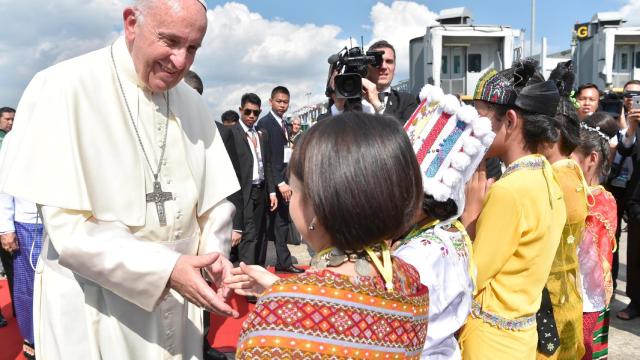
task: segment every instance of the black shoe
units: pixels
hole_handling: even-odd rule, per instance
[[[9,324],[8,323],[6,319],[4,318],[2,314],[0,314],[0,328],[5,327]]]
[[[204,352],[204,360],[227,360],[227,358],[225,354],[213,348],[210,348]]]
[[[277,267],[276,265],[275,270],[276,272],[285,273],[292,273],[296,274],[303,273],[306,271],[304,269],[298,268],[292,265],[290,266],[285,268]]]

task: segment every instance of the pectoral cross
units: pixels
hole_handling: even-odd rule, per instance
[[[165,226],[167,225],[165,212],[165,208],[164,204],[166,201],[173,200],[173,194],[170,192],[163,192],[161,186],[160,182],[156,180],[153,183],[154,191],[146,194],[146,203],[154,202],[156,206],[157,211],[160,225]]]

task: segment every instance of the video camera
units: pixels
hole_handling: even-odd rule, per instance
[[[364,52],[361,47],[353,47],[349,49],[346,47],[337,53],[330,56],[328,59],[330,65],[326,94],[329,98],[331,94],[334,90],[337,98],[355,99],[359,102],[361,98],[362,90],[362,78],[367,76],[368,70],[368,66],[378,67],[382,66],[384,51],[377,50]],[[331,78],[335,73],[333,89],[330,85]]]
[[[623,101],[622,97],[614,92],[610,91],[604,93],[601,97],[599,104],[599,110],[602,111],[607,112],[611,114],[615,117],[620,116],[623,106]]]

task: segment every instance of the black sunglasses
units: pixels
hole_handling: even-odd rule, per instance
[[[636,91],[627,91],[629,92],[624,92],[623,95],[624,98],[631,98],[635,96],[640,96],[640,92]]]
[[[245,116],[250,116],[253,112],[253,115],[257,117],[261,112],[261,110],[259,109],[254,110],[248,109],[244,109],[243,112]]]

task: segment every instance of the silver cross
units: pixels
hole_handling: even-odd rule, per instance
[[[173,194],[170,192],[163,192],[161,186],[160,182],[156,180],[153,184],[154,189],[153,192],[146,194],[146,201],[147,203],[151,202],[155,203],[159,220],[159,223],[162,227],[167,225],[165,212],[165,208],[164,204],[166,201],[173,200]]]

